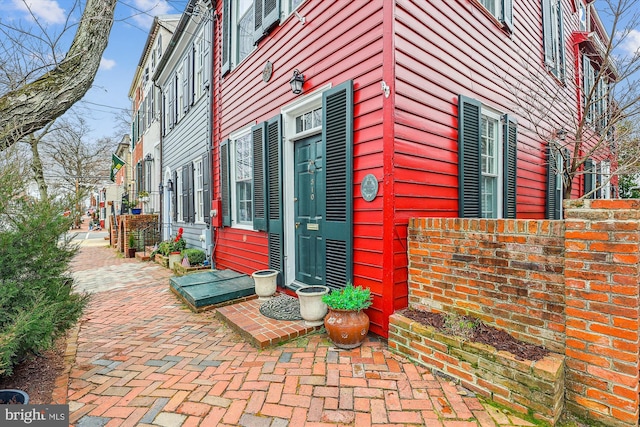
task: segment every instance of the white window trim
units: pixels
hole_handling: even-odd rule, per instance
[[[182,178],[182,167],[176,169],[176,183],[174,183],[174,191],[176,191],[176,198],[177,222],[184,222],[183,219],[184,208],[183,203],[183,198],[182,196],[184,188],[183,189],[184,184]]]
[[[204,59],[204,55],[206,48],[206,42],[204,28],[197,34],[197,41],[198,42],[194,43],[195,49],[194,56],[195,54],[195,64],[196,72],[194,73],[195,83],[195,98],[198,99],[205,93],[203,89],[205,68]]]
[[[231,218],[231,227],[234,228],[254,231],[253,224],[247,224],[238,222],[237,215],[237,205],[236,182],[235,176],[236,160],[235,151],[236,153],[236,141],[240,138],[251,134],[251,129],[252,125],[248,125],[234,132],[229,135],[229,170],[230,174],[229,181],[229,203]]]
[[[193,181],[194,183],[194,223],[204,223],[204,212],[203,189],[203,163],[202,158],[193,161],[193,165],[194,177]]]
[[[180,121],[184,116],[184,111],[186,100],[186,95],[183,90],[183,82],[186,77],[183,66],[179,66],[177,73],[177,87],[176,106],[177,110],[176,119],[176,123]],[[185,61],[181,60],[180,62],[182,63]]]
[[[245,57],[239,60],[238,47],[239,43],[238,42],[239,38],[237,26],[239,17],[238,7],[239,3],[238,1],[232,1],[231,4],[231,38],[230,54],[231,68],[232,69],[236,68],[250,56],[252,52],[256,50],[256,46],[254,44],[252,51],[248,53]]]
[[[504,171],[502,167],[504,157],[503,132],[502,114],[488,107],[483,104],[481,108],[481,116],[485,116],[497,122],[496,130],[497,160],[497,174],[495,175],[497,180],[496,195],[496,218],[499,219],[503,217],[504,191],[503,192],[504,182]],[[481,198],[483,193],[482,194],[483,189],[481,189]],[[482,159],[480,159],[480,163],[482,164]],[[481,174],[483,178],[485,174]]]
[[[296,117],[310,111],[322,107],[322,94],[333,86],[331,84],[327,84],[287,105],[281,109],[283,124],[282,128],[283,133],[283,215],[285,251],[284,282],[289,285],[295,281],[295,248],[294,199],[294,145],[295,141],[320,132],[322,128],[316,128],[300,133],[296,133]]]
[[[600,193],[602,199],[611,199],[611,166],[610,161],[606,160],[600,161],[601,181],[601,189]]]

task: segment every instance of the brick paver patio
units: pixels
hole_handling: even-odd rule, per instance
[[[170,271],[157,265],[119,257],[114,250],[104,247],[82,247],[72,266],[78,285],[95,293],[79,325],[68,340],[67,373],[60,377],[54,394],[55,402],[70,404],[70,422],[77,427],[94,426],[281,426],[378,425],[395,426],[418,425],[454,427],[532,425],[527,422],[482,403],[471,393],[388,351],[384,340],[371,336],[361,348],[341,352],[331,346],[324,333],[317,332],[276,347],[258,350],[216,318],[213,311],[197,314],[190,311],[168,290]]]

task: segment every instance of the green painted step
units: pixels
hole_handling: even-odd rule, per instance
[[[212,270],[203,272],[194,273],[183,276],[175,276],[170,279],[170,286],[171,290],[184,300],[190,307],[193,311],[201,311],[211,306],[222,305],[227,302],[251,296],[255,294],[255,287],[253,279],[250,276],[230,270]]]

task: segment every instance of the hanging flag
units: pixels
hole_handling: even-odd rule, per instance
[[[112,154],[112,162],[110,176],[111,181],[115,182],[115,176],[125,163],[124,161],[114,154]]]

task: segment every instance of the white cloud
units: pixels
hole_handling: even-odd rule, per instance
[[[632,29],[620,43],[620,48],[628,54],[633,55],[640,51],[640,31],[638,30]]]
[[[66,14],[65,10],[61,8],[57,0],[12,0],[13,4],[15,8],[26,13],[31,13],[38,19],[49,24],[61,24],[65,22],[66,18]]]
[[[100,63],[99,69],[102,70],[109,70],[115,67],[116,63],[116,61],[111,59],[108,59],[104,57],[102,57]]]
[[[133,2],[137,10],[132,11],[134,20],[139,24],[147,28],[150,27],[154,17],[160,15],[166,14],[173,10],[173,7],[169,4],[167,0],[134,0]]]

